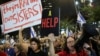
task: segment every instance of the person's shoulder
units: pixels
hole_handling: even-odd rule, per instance
[[[60,55],[58,56],[62,56],[67,55],[67,52],[66,51],[62,51],[56,54]]]
[[[43,51],[41,51],[38,53],[44,56],[47,56],[47,53]]]
[[[27,52],[31,53],[35,53],[34,52],[31,47],[28,47],[28,51]]]
[[[79,52],[79,54],[84,56],[88,56],[87,52],[83,49]]]
[[[68,53],[65,51],[59,51],[61,52],[57,52],[60,53]]]
[[[79,53],[82,53],[87,52],[83,49],[79,51],[81,52]]]
[[[6,56],[8,55],[4,52],[0,52],[0,56]]]

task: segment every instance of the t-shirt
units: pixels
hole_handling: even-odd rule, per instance
[[[70,54],[65,51],[62,51],[57,54],[60,56],[88,56],[86,52],[82,50],[83,51],[78,52],[80,53]]]
[[[6,52],[8,56],[15,56],[15,53],[14,48],[8,48],[10,49],[5,49],[5,53]]]
[[[8,55],[4,52],[0,52],[0,56],[6,56]]]
[[[30,47],[27,54],[27,56],[48,56],[45,52],[41,51],[37,52],[39,53],[34,53]]]

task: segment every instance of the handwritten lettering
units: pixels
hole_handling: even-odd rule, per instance
[[[30,3],[34,3],[39,1],[37,0],[18,0],[18,2],[14,4],[14,3],[9,5],[3,4],[5,5],[3,9],[4,11],[3,12],[4,14],[10,11],[13,12],[14,12],[14,10],[18,8],[21,9],[30,4]]]
[[[39,6],[40,5],[36,4],[35,5],[34,4],[32,8],[24,9],[23,9],[19,12],[11,15],[11,16],[4,18],[4,23],[6,23],[10,21],[15,21],[14,25],[15,24],[16,24],[20,22],[24,22],[22,21],[27,20],[32,17],[36,15],[41,11],[36,9],[35,7]]]
[[[36,2],[38,2],[38,0],[30,0],[31,3]]]
[[[1,5],[1,10],[2,20],[4,28],[4,33],[8,33],[19,29],[20,26],[24,26],[22,27],[25,28],[36,25],[41,23],[42,9],[41,0],[13,0],[15,1],[11,1],[7,3]]]

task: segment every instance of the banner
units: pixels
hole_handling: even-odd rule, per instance
[[[41,36],[48,36],[48,34],[53,33],[54,33],[55,36],[58,36],[59,34],[59,11],[60,13],[59,8],[53,8],[51,9],[47,9],[43,11],[43,13],[41,25]]]
[[[37,37],[37,35],[33,27],[30,27],[30,34],[31,38]]]
[[[15,1],[11,1],[7,3],[3,4],[2,4],[0,8],[1,8],[2,20],[4,28],[4,33],[7,33],[15,31],[19,29],[21,28],[19,27],[23,26],[23,28],[25,28],[36,25],[41,24],[42,10],[41,0],[13,0]]]
[[[3,25],[0,25],[1,29],[1,33],[3,34],[4,33],[4,29]]]

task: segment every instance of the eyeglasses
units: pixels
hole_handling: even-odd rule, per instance
[[[66,43],[74,43],[74,41],[69,41]]]

